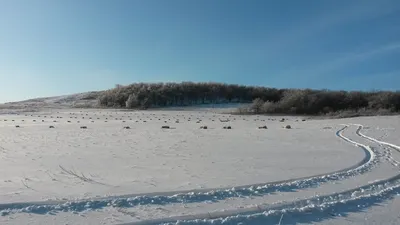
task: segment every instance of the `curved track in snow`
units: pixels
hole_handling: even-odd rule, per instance
[[[166,218],[132,223],[126,223],[132,225],[169,224],[202,224],[206,225],[211,224],[279,224],[284,215],[286,220],[293,220],[284,223],[309,223],[322,220],[326,218],[330,218],[351,212],[358,212],[368,207],[392,198],[400,192],[400,174],[397,175],[392,177],[352,189],[336,193],[304,199],[292,202],[272,205],[260,205],[250,208],[235,210],[213,213],[209,213]],[[349,126],[347,125],[337,132],[337,136],[350,143],[367,151],[371,154],[371,161],[374,160],[374,153],[370,147],[347,138],[341,133]],[[361,133],[363,125],[358,125],[356,133],[358,136],[381,145],[385,145],[400,151],[400,147],[390,143],[380,141]]]
[[[360,124],[353,124],[351,125],[359,126],[359,128],[356,133],[360,136],[373,142],[390,147],[400,152],[400,146],[395,145],[387,142],[380,141],[374,138],[368,136],[361,133],[361,129],[362,130],[364,126]]]
[[[130,223],[124,224],[127,225],[180,224],[178,225],[189,224],[237,224],[245,222],[244,224],[277,224],[279,218],[283,215],[292,217],[296,217],[296,222],[300,222],[303,220],[310,222],[309,214],[313,214],[313,220],[318,220],[324,217],[330,217],[339,216],[343,213],[355,211],[360,211],[367,207],[372,205],[394,197],[400,192],[400,174],[394,177],[357,188],[328,195],[315,197],[292,202],[285,204],[271,205],[259,205],[255,207],[237,210],[212,213],[165,218],[161,219]]]
[[[327,182],[346,179],[369,171],[376,163],[376,159],[375,154],[370,147],[354,141],[344,136],[343,132],[350,126],[346,125],[336,133],[337,136],[350,143],[354,144],[362,149],[366,156],[358,163],[351,167],[334,172],[311,176],[275,182],[246,185],[233,187],[213,189],[200,189],[184,191],[164,192],[116,196],[104,198],[85,199],[74,201],[53,201],[31,202],[0,204],[0,215],[5,215],[22,212],[29,213],[36,213],[40,214],[62,212],[78,212],[90,210],[96,210],[108,207],[123,207],[128,208],[140,205],[162,205],[176,203],[195,203],[224,200],[229,198],[251,196],[261,196],[270,194],[276,192],[287,192],[314,187]],[[239,211],[230,213],[243,213]],[[191,219],[198,218],[194,215]],[[201,215],[200,218],[208,218]],[[260,210],[260,205],[256,210]]]

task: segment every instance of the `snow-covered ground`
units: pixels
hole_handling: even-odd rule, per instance
[[[279,224],[313,223],[322,224],[386,224],[391,221],[395,224],[400,223],[399,214],[392,209],[389,214],[384,208],[398,206],[397,192],[400,185],[399,173],[400,149],[400,116],[355,118],[335,120],[303,120],[299,117],[286,117],[284,122],[279,121],[283,116],[245,116],[221,114],[214,110],[204,110],[176,111],[172,110],[136,111],[99,110],[95,109],[56,109],[52,108],[35,112],[4,113],[0,117],[0,224],[157,224],[182,220],[180,224]],[[265,124],[269,129],[258,129]],[[285,129],[285,125],[291,125],[292,129]],[[161,129],[168,125],[172,129]],[[233,129],[222,129],[228,125]],[[205,125],[209,129],[199,129]]]

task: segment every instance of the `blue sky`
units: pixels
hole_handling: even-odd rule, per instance
[[[1,0],[0,8],[0,102],[19,100],[43,96],[49,96],[112,88],[116,84],[127,84],[137,82],[196,81],[211,81],[283,88],[303,88],[361,90],[400,90],[400,1],[396,0],[307,0],[303,1],[291,0],[272,1],[264,0],[241,1],[233,0],[120,0],[116,1],[106,0]]]

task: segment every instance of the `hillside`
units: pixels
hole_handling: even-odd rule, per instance
[[[136,108],[144,109],[157,107],[176,106],[185,106],[205,104],[232,103],[254,103],[251,108],[243,109],[239,112],[245,113],[292,114],[322,115],[333,114],[345,111],[357,112],[364,112],[361,114],[388,114],[400,112],[400,92],[379,91],[375,92],[315,90],[307,89],[281,89],[252,86],[237,85],[217,83],[200,83],[184,82],[182,83],[138,83],[125,86],[120,85],[104,92],[99,95],[99,105],[104,107],[123,108]]]
[[[73,108],[71,107],[88,108],[95,107],[97,104],[99,95],[103,92],[86,92],[84,93],[80,93],[76,94],[59,96],[38,98],[15,102],[11,102],[0,104],[0,109],[3,113],[7,112],[22,111],[37,111],[43,109],[50,108],[48,109],[55,108]]]
[[[342,114],[346,117],[354,115],[379,115],[400,113],[400,92],[378,91],[374,92],[317,90],[305,89],[280,89],[263,87],[216,83],[203,83],[183,82],[181,83],[136,83],[124,86],[118,85],[114,88],[104,91],[82,93],[70,95],[34,99],[0,105],[0,109],[15,109],[32,111],[43,108],[91,108],[96,107],[109,108],[144,109],[155,108],[199,106],[213,104],[224,104],[253,103],[248,107],[242,108],[237,112],[245,114],[291,114],[314,115],[333,115]]]

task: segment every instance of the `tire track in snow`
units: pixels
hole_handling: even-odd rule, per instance
[[[390,163],[394,166],[398,168],[400,167],[400,162],[396,160],[391,156],[391,152],[390,149],[393,149],[399,152],[400,152],[400,146],[399,146],[389,143],[377,140],[377,139],[370,137],[361,133],[361,129],[362,130],[364,126],[360,124],[351,124],[359,127],[356,132],[357,135],[370,141],[374,143],[376,143],[384,148],[389,148],[388,150],[388,154],[385,155],[387,160]]]
[[[122,224],[120,225],[155,225],[159,224],[168,225],[192,225],[197,224],[201,225],[236,224],[249,224],[256,225],[277,224],[282,216],[284,224],[308,223],[345,215],[350,212],[360,212],[369,207],[393,198],[400,193],[400,174],[394,177],[357,188],[329,195],[319,196],[307,199],[300,200],[289,203],[270,205],[260,205],[249,208],[220,212],[213,212],[195,215],[182,216]],[[292,220],[290,222],[286,221],[288,217]]]
[[[62,212],[77,212],[100,209],[107,207],[123,207],[127,208],[142,205],[160,205],[176,203],[196,203],[210,201],[218,201],[235,197],[261,196],[277,192],[289,192],[301,189],[315,187],[325,182],[341,180],[361,174],[370,170],[376,162],[376,158],[374,152],[367,146],[357,143],[346,137],[341,133],[349,127],[347,125],[335,133],[337,136],[348,142],[355,144],[364,150],[365,154],[364,159],[354,166],[334,172],[307,177],[274,182],[239,186],[227,188],[211,189],[201,189],[186,191],[163,192],[142,194],[115,196],[106,198],[102,198],[86,199],[74,201],[53,201],[31,202],[0,204],[0,215],[5,215],[23,212],[40,214]]]
[[[398,175],[357,188],[337,193],[300,200],[295,201],[288,203],[284,203],[269,205],[259,205],[249,208],[219,212],[211,212],[202,214],[182,216],[128,223],[123,225],[142,225],[165,224],[177,224],[182,225],[186,224],[190,225],[195,224],[206,225],[211,224],[215,225],[222,224],[277,224],[284,215],[287,218],[291,219],[290,224],[295,223],[310,223],[339,216],[351,212],[359,212],[366,208],[381,202],[391,199],[400,193],[400,173]],[[358,147],[369,149],[372,151],[370,147],[354,141],[346,137],[342,136],[343,139],[354,144]],[[362,125],[359,125],[356,134],[364,138],[379,143],[378,141],[361,133]],[[342,129],[337,132],[338,136],[341,136]],[[385,143],[392,147],[394,144]]]
[[[363,127],[363,125],[359,124],[352,124],[358,126],[359,126],[359,130],[357,132],[358,135],[371,141],[379,144],[388,146],[400,152],[400,146],[395,145],[387,142],[380,141],[376,139],[363,134],[360,132]]]

